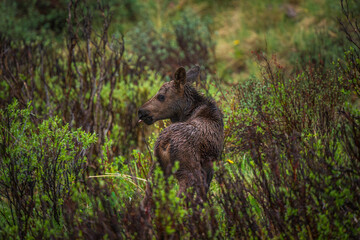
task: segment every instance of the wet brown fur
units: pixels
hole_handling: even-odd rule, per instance
[[[199,67],[195,67],[186,73],[184,68],[180,67],[174,74],[174,80],[164,84],[155,96],[143,105],[139,110],[139,118],[149,125],[158,120],[165,119],[171,119],[172,124],[163,130],[160,134],[156,142],[154,150],[155,155],[166,177],[170,175],[175,162],[179,160],[179,169],[174,173],[179,183],[178,197],[189,187],[194,187],[200,198],[204,199],[209,188],[213,175],[213,162],[219,159],[222,151],[224,135],[223,130],[223,115],[214,102],[200,94],[190,84],[200,75]],[[148,200],[150,192],[148,188],[144,201]],[[163,94],[164,100],[160,97],[158,96]]]

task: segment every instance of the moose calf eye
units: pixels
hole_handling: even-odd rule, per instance
[[[162,102],[165,100],[165,96],[160,94],[161,95],[158,95],[157,99]]]

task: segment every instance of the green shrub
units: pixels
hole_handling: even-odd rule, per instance
[[[26,109],[19,109],[18,103],[15,101],[5,109],[0,111],[1,147],[0,161],[1,171],[0,175],[1,209],[1,236],[16,237],[16,232],[19,238],[44,236],[48,237],[55,233],[47,229],[50,225],[54,228],[60,228],[62,210],[64,201],[70,197],[70,191],[74,185],[83,175],[86,163],[87,150],[96,140],[95,134],[89,134],[79,129],[70,131],[68,123],[64,126],[57,117],[42,121],[38,126],[34,125],[31,119],[37,117],[31,111],[30,103]]]
[[[247,210],[237,209],[232,217],[243,226],[250,228],[246,235],[244,229],[240,227],[236,229],[238,234],[261,237],[264,233],[270,237],[327,238],[355,238],[359,236],[359,223],[353,220],[359,215],[357,203],[351,199],[358,199],[358,187],[355,183],[359,178],[359,144],[357,140],[359,132],[358,111],[351,107],[344,111],[344,107],[349,105],[354,87],[345,75],[310,64],[306,66],[304,71],[294,76],[287,74],[274,58],[270,60],[259,53],[257,57],[263,69],[263,81],[253,80],[239,86],[227,123],[230,130],[228,134],[228,150],[245,156],[241,165],[250,166],[245,173],[235,173],[232,178],[222,177],[222,181],[229,186],[224,189],[227,197],[239,196],[238,205],[245,204],[249,209],[258,209],[252,212]],[[240,195],[243,187],[247,191]],[[234,199],[229,202],[238,202]],[[236,187],[235,182],[241,187]]]

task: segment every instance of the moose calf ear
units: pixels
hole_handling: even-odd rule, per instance
[[[186,72],[184,68],[183,67],[179,67],[174,74],[174,79],[176,86],[184,85],[186,82]]]
[[[186,73],[187,81],[188,83],[192,83],[198,80],[200,76],[200,67],[198,66],[196,66],[192,68]]]

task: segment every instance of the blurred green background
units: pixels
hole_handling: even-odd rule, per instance
[[[339,31],[337,20],[342,14],[339,0],[319,0],[311,1],[304,0],[282,1],[278,0],[232,1],[120,1],[111,0],[99,2],[91,0],[82,5],[83,9],[92,15],[92,28],[97,29],[101,28],[101,13],[96,10],[98,3],[109,5],[107,11],[111,12],[111,23],[108,35],[125,36],[127,51],[140,56],[145,56],[149,66],[157,69],[164,67],[162,63],[170,58],[174,65],[180,65],[184,59],[186,54],[191,55],[191,51],[205,46],[207,54],[202,54],[199,59],[189,55],[191,64],[210,65],[217,75],[229,83],[242,81],[252,74],[257,72],[257,68],[252,59],[252,51],[264,51],[268,53],[275,53],[279,62],[292,67],[304,61],[317,61],[320,56],[326,60],[328,65],[342,55],[343,50],[348,43]],[[2,15],[0,20],[0,30],[2,37],[27,42],[44,40],[49,41],[55,41],[60,45],[64,43],[64,36],[67,32],[68,2],[64,0],[50,1],[10,1],[4,0],[1,4]],[[186,41],[190,42],[195,41],[199,42],[197,46],[188,45],[188,49],[181,49],[180,56],[168,56],[179,47],[179,34],[183,34]],[[352,9],[357,13],[359,7],[357,3],[353,3]],[[312,59],[304,59],[308,52],[312,53]]]

